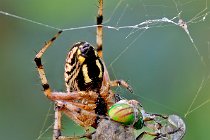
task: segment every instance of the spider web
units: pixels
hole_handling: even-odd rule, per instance
[[[142,102],[142,103],[148,111],[167,114],[174,113],[184,117],[189,127],[193,127],[197,126],[192,124],[195,119],[204,109],[209,107],[210,97],[208,96],[209,90],[210,75],[209,71],[210,51],[210,38],[206,37],[209,33],[210,28],[209,15],[210,11],[208,7],[209,3],[208,0],[204,0],[201,2],[198,0],[172,0],[168,1],[136,0],[131,2],[127,0],[117,0],[111,5],[105,6],[104,11],[106,14],[103,27],[104,27],[104,52],[105,61],[112,79],[117,79],[121,78],[130,81],[128,81],[134,89],[134,94],[130,94],[126,91],[120,88],[115,89],[115,91],[123,94],[123,96],[129,99],[137,99]],[[181,69],[186,73],[190,73],[187,78],[191,79],[184,82],[186,82],[191,80],[193,84],[190,87],[190,83],[185,83],[186,85],[173,84],[179,88],[183,88],[186,90],[175,90],[173,93],[174,87],[168,88],[166,87],[171,85],[167,83],[174,79],[178,82],[181,78],[177,80],[174,76],[177,76],[176,71],[181,71],[178,69],[172,70],[171,77],[172,79],[164,77],[163,84],[158,85],[163,87],[158,91],[151,90],[149,89],[154,87],[149,83],[153,80],[149,77],[156,78],[161,78],[146,71],[151,68],[157,69],[149,72],[162,71],[157,67],[167,67],[167,65],[180,67],[184,67],[184,65],[189,65],[190,68]],[[90,35],[90,29],[94,31],[97,25],[91,24],[83,26],[63,28],[41,22],[27,17],[23,17],[4,10],[0,10],[0,17],[5,16],[20,20],[23,24],[32,25],[37,28],[42,27],[55,31],[62,30],[66,33],[72,33],[88,30]],[[53,124],[47,124],[47,120],[50,119],[52,104],[48,111],[39,135],[36,140],[46,139],[46,134],[51,128]],[[163,43],[167,44],[167,40],[169,40],[177,43],[177,48],[173,48]],[[117,36],[116,39],[121,41],[105,41],[108,40],[112,40],[113,36]],[[161,55],[165,55],[160,60],[154,61]],[[185,56],[190,58],[182,60],[186,62],[184,63],[180,62]],[[190,138],[192,134],[187,134],[187,138]],[[105,46],[115,46],[113,45],[120,47],[107,47]],[[189,76],[193,76],[196,73],[195,77],[189,78]],[[200,127],[200,129],[209,128],[207,127]],[[168,58],[168,61],[163,60],[164,58]],[[199,69],[193,70],[196,66]],[[155,90],[159,89],[155,85]],[[164,64],[159,63],[162,60]],[[152,63],[158,63],[156,66]],[[199,31],[199,35],[195,34]],[[142,65],[140,69],[138,65]],[[167,70],[171,70],[169,66]],[[163,80],[159,79],[159,83]],[[171,90],[171,94],[167,93]],[[190,132],[194,131],[190,128]],[[144,40],[149,38],[149,41]],[[193,6],[198,5],[197,8]],[[174,93],[176,92],[183,92],[181,93]],[[201,133],[205,136],[204,132]],[[147,65],[153,65],[153,67]],[[164,92],[164,88],[167,90]]]

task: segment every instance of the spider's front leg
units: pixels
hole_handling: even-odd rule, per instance
[[[58,39],[58,37],[62,32],[63,31],[59,31],[52,39],[45,43],[44,47],[38,52],[34,60],[36,64],[37,68],[41,81],[44,91],[44,93],[50,100],[51,98],[51,90],[47,80],[44,68],[42,64],[41,59],[42,56],[45,52],[52,44],[57,37]]]
[[[41,80],[42,86],[43,87],[45,96],[46,96],[50,99],[53,100],[52,98],[52,94],[51,89],[48,83],[45,72],[44,68],[42,64],[41,59],[42,56],[45,52],[52,44],[57,37],[58,39],[58,37],[62,32],[63,31],[59,31],[54,37],[47,42],[45,44],[41,50],[37,53],[35,58],[34,60],[36,64],[39,75]],[[61,134],[60,129],[61,131],[61,113],[58,108],[59,107],[55,107],[55,118],[54,131],[53,140],[56,140]]]

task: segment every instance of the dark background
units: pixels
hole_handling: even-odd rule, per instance
[[[172,24],[168,24],[148,25],[149,29],[136,31],[127,38],[132,29],[123,29],[118,31],[106,28],[104,28],[104,59],[108,68],[111,79],[123,79],[129,82],[133,89],[135,94],[131,94],[121,88],[113,89],[118,93],[127,98],[139,100],[143,105],[146,111],[155,113],[168,114],[176,114],[182,117],[186,123],[187,129],[184,140],[195,140],[200,139],[204,140],[209,138],[210,123],[209,119],[210,109],[210,82],[209,78],[210,62],[210,16],[207,15],[205,20],[201,20],[203,16],[193,21],[190,21],[203,10],[205,10],[201,15],[209,14],[210,0],[131,0],[104,0],[104,17],[105,25],[113,26],[115,27],[138,24],[149,19],[160,19],[164,17],[171,18],[177,16],[182,10],[181,18],[189,22],[188,29],[203,59],[204,65],[201,61],[201,59],[185,31],[181,28]],[[40,140],[51,139],[52,131],[51,125],[53,122],[53,106],[48,99],[44,96],[38,75],[33,60],[37,51],[41,49],[42,45],[58,31],[53,29],[12,17],[0,14],[0,108],[1,112],[0,117],[0,131],[1,139],[10,140],[35,140],[40,136]],[[95,24],[97,9],[97,0],[64,0],[60,1],[52,0],[21,0],[17,1],[7,0],[0,0],[0,10],[39,22],[53,26],[63,28],[70,28],[91,25]],[[74,30],[64,32],[61,36],[45,54],[43,60],[49,82],[55,91],[65,91],[63,76],[65,57],[72,44],[78,41],[85,40],[95,45],[95,28],[86,28],[84,29]],[[83,134],[83,129],[65,117],[63,123],[63,128],[66,135]],[[204,80],[202,87],[191,109],[198,108],[185,117],[184,116],[192,103],[201,84],[202,80]],[[41,136],[40,131],[47,131]],[[178,18],[173,21],[178,22]]]

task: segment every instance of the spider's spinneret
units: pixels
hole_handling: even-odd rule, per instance
[[[84,42],[77,42],[72,48],[68,54],[66,60],[65,69],[65,73],[64,73],[67,90],[68,91],[94,91],[99,93],[101,88],[103,79],[104,67],[102,61],[98,55],[94,47],[89,44],[90,43]]]

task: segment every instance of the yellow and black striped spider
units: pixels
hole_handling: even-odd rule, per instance
[[[67,90],[65,93],[61,92],[52,92],[51,88],[48,83],[45,72],[44,68],[41,62],[41,57],[45,52],[52,44],[58,37],[63,31],[59,31],[50,41],[46,42],[42,49],[38,52],[34,60],[36,64],[37,68],[45,94],[51,101],[55,102],[55,119],[54,126],[53,139],[59,139],[64,136],[61,135],[61,113],[64,112],[67,116],[73,120],[78,124],[86,129],[91,126],[96,128],[99,121],[99,116],[107,115],[108,108],[116,102],[114,93],[110,89],[111,86],[117,86],[121,85],[128,89],[128,90],[132,91],[131,87],[123,80],[118,80],[110,81],[109,75],[104,62],[102,58],[102,32],[103,24],[102,26],[103,16],[103,0],[99,0],[99,6],[97,18],[96,39],[96,44],[97,48],[95,49],[92,45],[87,42],[81,42],[75,43],[69,52],[66,59],[64,76]]]

